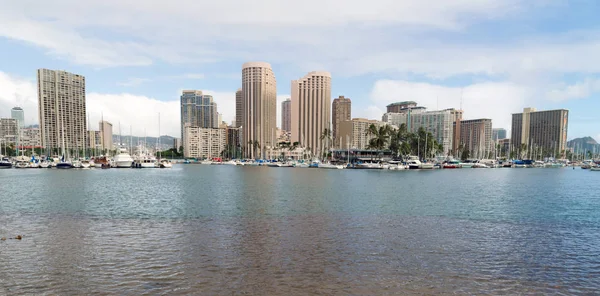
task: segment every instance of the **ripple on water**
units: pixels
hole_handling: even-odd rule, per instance
[[[401,294],[478,294],[501,295],[530,294],[595,294],[600,288],[600,220],[597,210],[600,200],[581,190],[581,181],[597,193],[598,185],[588,179],[593,175],[567,170],[490,170],[474,175],[468,170],[456,172],[391,172],[288,170],[207,166],[192,166],[169,171],[103,170],[83,172],[30,171],[18,172],[19,179],[0,171],[4,192],[0,209],[0,236],[25,235],[23,240],[0,241],[0,294],[92,294],[100,292],[125,295],[154,294],[257,294],[261,295],[360,294],[396,295]],[[30,182],[37,182],[47,190],[30,190]],[[465,180],[470,180],[470,186],[457,186]],[[503,190],[490,189],[490,184],[497,184]]]

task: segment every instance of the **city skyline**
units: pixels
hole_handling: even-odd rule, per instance
[[[93,15],[93,18],[75,17],[67,13],[73,9],[66,3],[42,3],[34,9],[20,2],[9,3],[4,7],[1,21],[11,30],[0,30],[0,44],[7,54],[0,58],[0,117],[9,117],[10,107],[21,106],[26,111],[25,124],[37,123],[37,102],[35,72],[37,68],[63,69],[86,76],[90,121],[97,122],[103,112],[106,120],[133,127],[134,134],[157,134],[154,124],[157,112],[163,115],[163,134],[180,135],[178,99],[182,89],[200,89],[213,96],[228,123],[235,117],[235,92],[240,86],[239,66],[247,61],[260,60],[269,62],[280,83],[277,106],[292,93],[286,84],[309,71],[322,70],[332,73],[332,96],[345,95],[353,99],[354,117],[379,119],[390,102],[414,100],[432,111],[450,108],[464,109],[465,119],[492,118],[495,127],[510,129],[511,115],[530,105],[542,110],[567,109],[571,111],[568,138],[600,135],[600,118],[593,112],[598,106],[600,64],[595,54],[595,28],[589,24],[594,3],[531,4],[526,1],[468,1],[461,4],[441,5],[437,2],[396,1],[392,4],[375,1],[363,7],[354,2],[325,8],[309,18],[300,18],[279,7],[268,7],[274,18],[258,18],[260,5],[250,7],[233,25],[228,22],[233,16],[221,3],[211,4],[211,18],[193,18],[201,7],[191,1],[182,1],[178,6],[186,16],[175,24],[169,22],[163,27],[156,27],[155,20],[181,18],[164,4],[152,4],[141,19],[133,8],[119,4],[108,12],[100,2],[91,0],[73,15]],[[189,41],[187,28],[205,27],[206,22],[214,23],[209,30],[197,33],[199,37]],[[302,38],[290,38],[290,32],[302,32]],[[290,47],[305,53],[300,57],[291,53]],[[210,30],[232,32],[212,36]],[[192,43],[185,47],[178,46],[182,40]],[[353,38],[338,33],[353,31]],[[135,118],[130,116],[131,110],[137,110]],[[525,45],[517,40],[529,40]],[[337,18],[324,17],[329,13]]]

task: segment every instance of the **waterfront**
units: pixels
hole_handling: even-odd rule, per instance
[[[407,171],[287,169],[283,168],[186,165],[176,165],[172,170],[1,170],[0,236],[24,235],[23,239],[0,241],[0,294],[87,294],[97,292],[112,294],[286,294],[446,294],[593,293],[600,289],[600,190],[600,174],[579,169],[523,169]]]

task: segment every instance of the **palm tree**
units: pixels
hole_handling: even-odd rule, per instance
[[[519,155],[521,159],[524,159],[527,154],[527,148],[528,150],[527,144],[522,143],[519,148]]]
[[[389,149],[397,154],[403,154],[402,149],[403,144],[406,143],[409,136],[409,133],[407,132],[407,128],[406,124],[402,123],[398,129],[394,131],[394,130],[390,129],[390,134],[391,134],[390,138]]]
[[[321,147],[322,146],[324,150],[329,151],[329,148],[331,140],[332,140],[331,131],[330,129],[326,128],[323,132],[320,137],[320,140],[323,141],[325,140],[326,144],[324,146],[322,143]],[[324,152],[323,154],[325,154]]]
[[[373,124],[371,124],[365,135],[373,137],[369,141],[369,148],[377,150],[383,150],[387,145],[390,139],[390,135],[392,131],[389,125],[383,125],[378,127]]]

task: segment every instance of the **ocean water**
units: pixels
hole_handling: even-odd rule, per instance
[[[61,295],[102,294],[135,295],[145,294],[182,295],[388,295],[471,294],[486,295],[544,294],[585,295],[600,293],[600,173],[577,169],[479,169],[411,171],[332,170],[194,165],[176,165],[173,169],[47,170],[0,170],[0,237],[8,238],[0,242],[0,295],[56,294]],[[22,240],[9,239],[22,234]]]

